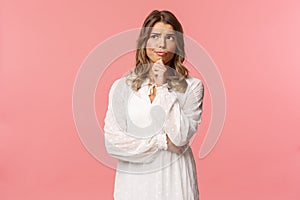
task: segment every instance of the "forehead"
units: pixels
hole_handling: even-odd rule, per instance
[[[152,32],[150,33],[155,32],[170,34],[174,34],[174,30],[172,26],[172,25],[161,22],[156,22],[158,23],[155,23],[151,31]]]

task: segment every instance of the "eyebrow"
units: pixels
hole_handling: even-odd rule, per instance
[[[156,34],[160,35],[162,33],[153,32],[150,34]],[[165,35],[175,35],[175,33],[168,33]]]

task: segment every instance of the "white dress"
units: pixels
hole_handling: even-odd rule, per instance
[[[185,93],[181,93],[168,90],[166,84],[157,88],[156,97],[151,104],[148,94],[148,79],[144,82],[139,90],[135,93],[125,82],[125,78],[118,79],[112,86],[109,95],[109,104],[105,119],[104,133],[107,152],[113,157],[118,159],[118,163],[115,180],[114,197],[115,200],[198,200],[199,196],[195,163],[191,149],[188,144],[190,139],[195,133],[201,120],[203,93],[203,85],[201,80],[191,77],[187,79],[188,86]],[[187,145],[186,151],[181,155],[167,151],[166,134],[175,145],[180,146]]]

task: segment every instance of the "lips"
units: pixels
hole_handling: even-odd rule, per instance
[[[160,56],[164,56],[168,53],[160,51],[156,51],[156,54]]]

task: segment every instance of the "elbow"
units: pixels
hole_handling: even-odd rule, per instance
[[[112,145],[111,144],[106,138],[105,140],[105,147],[106,151],[109,155],[113,157]]]
[[[177,135],[174,137],[173,138],[171,134],[169,137],[169,135],[167,136],[171,139],[170,140],[174,145],[180,147],[178,146],[183,146],[189,143],[189,142],[188,138],[184,137],[183,137],[179,134]]]
[[[107,133],[104,133],[104,140],[106,152],[111,156],[114,157],[115,151],[114,152],[115,146],[112,142],[113,141],[109,140],[109,137]]]
[[[172,139],[170,138],[174,145],[175,144],[177,146],[183,146],[187,144],[188,144],[191,139],[196,133],[198,129],[198,123],[194,122],[196,123],[192,125],[190,123],[189,127],[186,127],[186,129],[181,130],[179,135],[178,133],[175,138]]]

